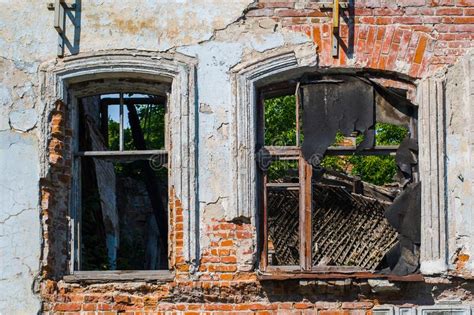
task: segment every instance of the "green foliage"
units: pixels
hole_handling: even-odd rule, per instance
[[[364,181],[378,185],[386,184],[392,182],[397,170],[397,167],[393,156],[368,156],[354,155],[349,157],[337,156],[327,156],[323,159],[322,166],[329,169],[348,173],[354,176],[358,176]],[[396,145],[401,143],[408,133],[407,129],[403,127],[384,123],[376,123],[376,145]],[[356,143],[359,144],[363,139],[362,134],[356,137]],[[336,144],[338,142],[336,137]]]
[[[295,96],[291,95],[265,100],[265,130],[264,141],[267,146],[296,146],[296,103]],[[268,173],[270,180],[282,179],[286,182],[291,175],[291,174],[298,170],[298,162],[294,161],[274,161],[270,166]]]
[[[136,105],[137,113],[139,117],[140,123],[147,147],[147,149],[163,149],[165,145],[165,118],[166,110],[164,106],[156,105]],[[119,123],[109,118],[108,127],[108,140],[109,150],[119,150]],[[141,169],[133,165],[134,163],[122,164],[124,163],[116,163],[115,165],[116,173],[121,176],[134,177],[132,178],[138,179],[142,178]],[[124,128],[124,150],[134,150],[137,148],[134,146],[131,128]],[[163,168],[156,171],[158,178],[167,178],[167,170]]]
[[[265,145],[290,146],[296,146],[296,103],[295,96],[284,96],[281,97],[265,100]]]
[[[381,185],[392,182],[397,169],[394,156],[366,156],[354,155],[352,156],[325,156],[321,164],[325,168],[347,173],[359,177],[363,180],[377,185]],[[265,101],[265,145],[296,145],[296,129],[295,96],[284,96],[271,99]],[[376,145],[397,145],[407,136],[408,132],[406,128],[394,125],[383,123],[377,123],[375,127],[376,129]],[[287,163],[274,163],[270,166],[269,173],[270,179],[280,178],[288,175],[290,169],[297,169],[297,166]],[[334,143],[335,145],[344,141],[344,135],[338,131]],[[359,144],[363,139],[363,135],[356,136],[356,143]]]
[[[350,174],[359,176],[362,180],[377,185],[382,185],[392,182],[397,170],[395,159],[393,156],[359,156],[355,155],[348,158],[353,167]],[[384,123],[376,123],[376,145],[397,145],[401,143],[408,133],[407,129],[403,127]]]
[[[283,182],[291,182],[298,177],[298,161],[290,160],[279,160],[277,161],[273,161],[270,166],[268,172],[269,180],[272,181],[279,179],[283,180]]]
[[[157,105],[137,105],[136,107],[142,129],[147,147],[147,149],[160,149],[164,148],[165,140],[165,107]],[[119,122],[109,119],[108,128],[109,146],[109,150],[119,150]],[[136,149],[133,143],[132,133],[130,128],[124,128],[124,150],[132,150]]]

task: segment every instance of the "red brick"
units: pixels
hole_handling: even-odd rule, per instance
[[[234,309],[234,305],[230,304],[207,304],[203,306],[205,310],[214,311],[230,311]]]
[[[232,240],[224,240],[220,242],[220,246],[233,246],[234,244]]]
[[[436,10],[436,15],[463,15],[463,9],[461,8],[440,8]]]
[[[466,16],[474,16],[474,8],[464,8],[463,10],[463,14]]]
[[[410,7],[405,9],[405,15],[423,15],[421,16],[433,15],[435,12],[435,10],[431,8],[421,7]]]
[[[225,256],[227,257],[222,257],[221,260],[222,263],[237,263],[237,261],[236,257],[232,256]]]
[[[388,28],[387,26],[387,30],[385,34],[385,38],[383,39],[381,53],[386,54],[388,54],[390,47],[394,34],[394,30],[393,26],[389,26]]]
[[[412,64],[408,74],[413,77],[418,77],[420,69],[421,68],[420,65],[416,64]]]
[[[285,1],[266,1],[262,3],[261,3],[263,7],[268,8],[292,8],[294,7],[294,3],[293,2]]]
[[[402,38],[403,31],[404,30],[398,29],[396,30],[395,31],[393,37],[393,42],[398,43],[400,43]]]
[[[374,27],[370,27],[368,34],[366,46],[365,51],[366,53],[370,53],[372,50],[375,43],[376,29],[376,27],[372,26]]]
[[[322,27],[322,34],[324,38],[330,37],[330,26],[327,24],[323,24]]]
[[[384,70],[386,69],[387,60],[387,56],[381,55],[383,56],[380,56],[378,67],[379,69]]]
[[[357,37],[356,38],[362,39],[366,39],[367,38],[368,30],[368,26],[361,25],[361,26],[356,27],[356,34],[359,34],[355,36]]]
[[[319,25],[313,27],[313,41],[317,46],[317,51],[320,52],[321,50],[322,43],[321,30]]]
[[[457,0],[456,3],[457,6],[474,6],[474,0]]]
[[[453,17],[451,22],[449,23],[458,24],[474,24],[474,17]]]
[[[229,281],[233,280],[234,276],[233,274],[221,274],[220,277],[220,279],[225,281]]]
[[[369,8],[355,8],[354,12],[355,16],[372,16],[373,14],[373,10]]]
[[[382,43],[379,39],[379,41],[377,41],[372,52],[370,59],[370,65],[368,65],[372,68],[376,68],[378,65],[379,57],[382,47]]]
[[[427,3],[426,2],[425,0],[397,0],[397,5],[401,7],[418,6],[423,6]]]
[[[391,46],[386,65],[386,69],[394,69],[395,67],[395,63],[398,55],[399,45],[395,43],[394,42]]]
[[[97,308],[97,304],[91,303],[84,303],[86,304],[82,304],[82,310],[85,311],[95,311]]]
[[[81,309],[81,303],[63,303],[55,305],[54,310],[57,311],[80,311]]]
[[[318,10],[305,10],[285,9],[276,9],[275,12],[276,15],[284,17],[328,17],[331,15],[330,14],[326,12],[322,12]]]
[[[295,303],[294,306],[295,309],[308,309],[313,307],[314,306],[310,303],[306,303],[300,302],[302,303]]]
[[[422,62],[423,58],[426,48],[427,42],[427,38],[423,36],[423,37],[420,38],[415,54],[413,62],[419,64]]]
[[[394,18],[390,17],[377,17],[375,21],[375,24],[380,25],[384,25],[393,24]]]

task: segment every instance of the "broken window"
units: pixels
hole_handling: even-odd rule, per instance
[[[260,181],[262,186],[261,201],[262,224],[261,269],[265,271],[368,271],[401,275],[417,272],[419,264],[420,228],[420,184],[417,166],[417,109],[406,97],[406,91],[385,87],[368,78],[345,75],[306,76],[297,83],[280,84],[262,89],[260,95],[257,162],[261,172]]]
[[[132,93],[111,93],[81,98],[78,107],[78,150],[75,161],[80,175],[79,191],[77,192],[76,243],[75,270],[149,270],[168,269],[168,167],[167,134],[167,116],[166,97],[155,95]]]

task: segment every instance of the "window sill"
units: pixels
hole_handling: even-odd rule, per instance
[[[368,271],[356,271],[352,272],[338,271],[323,272],[319,271],[312,271],[304,272],[300,270],[296,271],[283,271],[261,272],[257,273],[257,279],[261,281],[282,280],[325,280],[348,279],[384,279],[397,282],[424,282],[424,277],[420,274],[414,274],[403,276],[384,274],[380,274]]]
[[[63,279],[66,282],[98,283],[109,282],[131,282],[135,281],[154,282],[169,282],[174,280],[174,273],[168,270],[143,270],[138,271],[134,270],[124,270],[120,271],[76,271],[69,275],[64,276]]]

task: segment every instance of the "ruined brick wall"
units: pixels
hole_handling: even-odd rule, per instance
[[[386,1],[370,0],[354,1],[354,8],[345,10],[341,14],[340,35],[343,41],[339,58],[333,58],[331,54],[332,10],[322,10],[319,2],[278,1],[265,0],[259,1],[258,9],[248,12],[247,17],[269,17],[281,23],[283,27],[306,33],[317,44],[320,55],[319,64],[324,67],[358,67],[400,72],[415,77],[422,77],[446,65],[452,64],[473,45],[474,21],[474,5],[473,1],[451,0],[442,1],[432,0],[414,0]]]
[[[64,111],[59,103],[58,107],[51,118],[50,163],[53,177],[44,181],[42,193],[44,243],[44,266],[41,285],[42,311],[61,314],[115,314],[119,313],[132,314],[178,313],[191,314],[205,313],[220,314],[235,312],[246,314],[292,313],[305,314],[361,314],[370,313],[374,306],[386,304],[410,306],[431,305],[436,301],[451,297],[472,304],[474,283],[460,279],[432,278],[422,282],[396,282],[379,288],[377,283],[367,279],[347,278],[322,278],[315,280],[257,281],[257,271],[250,268],[241,265],[242,257],[255,259],[256,225],[246,222],[234,222],[219,218],[209,218],[202,228],[202,238],[208,239],[208,245],[203,249],[196,271],[185,259],[183,253],[183,212],[188,210],[183,208],[174,191],[170,191],[170,250],[171,268],[176,274],[173,282],[146,282],[74,283],[59,280],[64,272],[64,261],[55,261],[54,250],[68,251],[63,234],[67,227],[61,217],[66,206],[63,200],[70,178],[67,138],[69,132],[62,127]],[[247,11],[245,23],[252,23],[270,19],[284,29],[305,34],[315,43],[314,51],[320,67],[343,67],[392,71],[414,78],[422,77],[434,72],[441,67],[452,64],[474,44],[474,2],[467,0],[432,1],[428,0],[380,1],[355,1],[355,10],[342,12],[347,17],[340,21],[342,42],[339,58],[331,57],[331,11],[321,9],[319,2],[281,1],[260,0]],[[56,211],[51,214],[52,200]],[[223,30],[219,36],[226,36]]]
[[[170,16],[178,21],[160,34],[160,42],[156,47],[149,43],[155,41],[154,24],[150,22],[134,28],[123,21],[99,26],[87,24],[82,31],[84,37],[80,53],[100,50],[125,48],[188,53],[199,60],[202,74],[199,88],[201,93],[200,107],[209,103],[215,119],[204,120],[202,134],[216,135],[220,142],[200,141],[204,151],[210,158],[201,160],[211,181],[200,185],[213,190],[203,194],[200,211],[207,211],[200,221],[202,248],[197,270],[184,257],[184,227],[183,216],[186,212],[174,190],[170,190],[170,266],[176,277],[170,282],[145,282],[71,283],[61,279],[67,272],[70,247],[68,238],[69,224],[67,217],[71,179],[71,131],[67,119],[71,109],[59,101],[48,117],[47,170],[40,182],[40,215],[31,215],[32,220],[41,219],[42,243],[39,267],[30,272],[36,281],[26,278],[22,284],[36,294],[41,304],[41,312],[53,314],[156,314],[169,312],[173,314],[227,314],[233,312],[244,314],[294,313],[299,314],[369,314],[375,306],[387,304],[410,307],[432,305],[440,301],[455,300],[471,306],[474,302],[474,283],[464,271],[464,278],[450,277],[427,277],[421,282],[388,282],[358,278],[328,278],[323,276],[314,280],[259,281],[255,268],[257,233],[254,218],[236,221],[225,216],[226,206],[221,200],[231,199],[226,161],[233,156],[215,148],[230,141],[228,135],[209,131],[213,128],[221,132],[233,123],[226,114],[233,109],[223,95],[207,95],[209,89],[225,93],[236,93],[227,85],[228,77],[215,75],[226,74],[238,63],[264,57],[268,53],[305,43],[310,49],[319,67],[340,67],[392,72],[411,80],[431,75],[441,68],[453,64],[474,45],[474,2],[470,0],[403,0],[399,1],[367,0],[356,1],[354,10],[342,11],[340,32],[342,40],[339,58],[331,57],[331,11],[323,10],[316,1],[275,1],[261,0],[251,4],[241,5],[245,11],[233,4],[231,14],[224,20],[211,16],[214,23],[206,35],[192,33],[191,28],[201,27],[196,16]],[[19,59],[36,65],[24,81],[31,80],[38,89],[37,64],[54,58],[56,39],[47,41],[53,51],[33,57],[18,52]],[[109,35],[108,28],[119,34],[123,31],[124,41],[114,35],[112,40],[101,42],[90,39],[95,30],[102,32],[97,36]],[[98,22],[105,11],[88,11],[84,0],[84,16]],[[464,268],[470,257],[464,253],[456,259],[460,269]],[[181,21],[190,22],[186,29],[180,29]],[[42,15],[45,25],[51,28],[48,18]],[[252,34],[268,38],[260,42]],[[233,55],[237,49],[243,50],[238,56]],[[225,156],[219,159],[211,154]],[[201,111],[203,117],[210,112]]]

